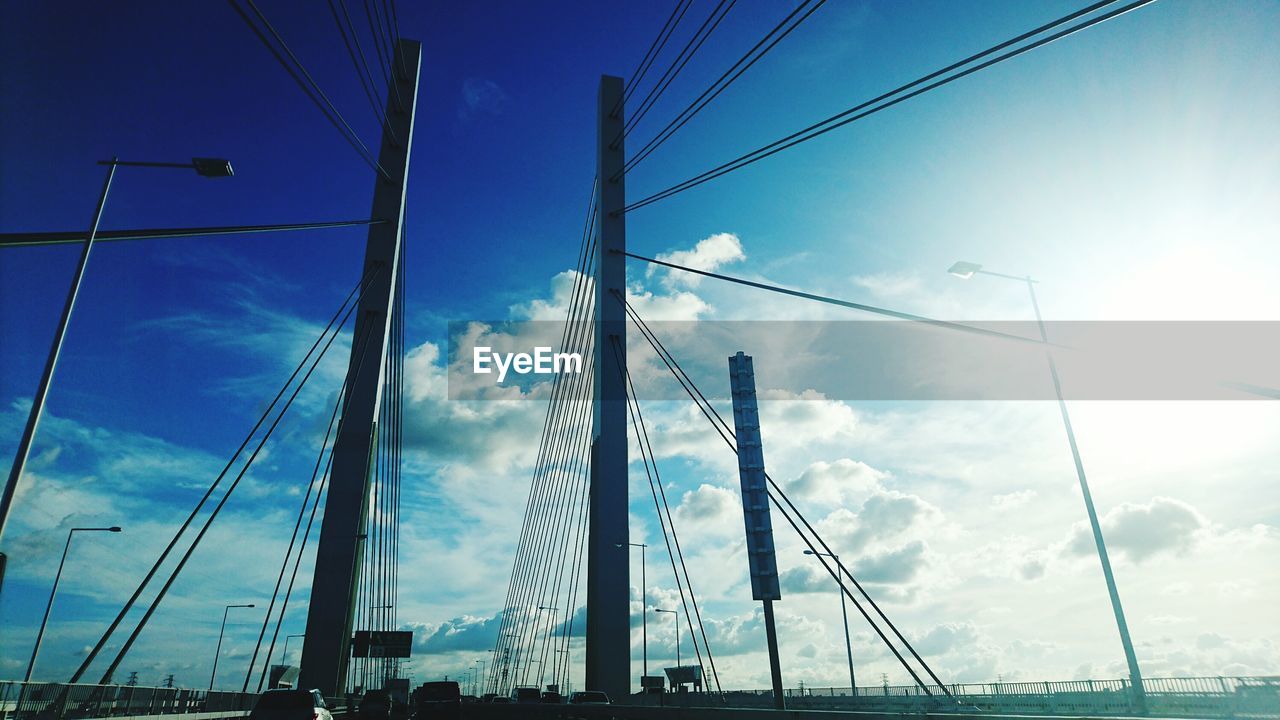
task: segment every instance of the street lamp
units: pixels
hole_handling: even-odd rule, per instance
[[[1094,505],[1080,454],[1061,387],[1056,365],[1048,343],[1046,328],[1040,312],[1034,286],[1037,282],[1029,276],[1016,276],[984,270],[981,264],[966,262],[956,262],[947,272],[963,279],[970,279],[976,274],[988,275],[1026,283],[1041,339],[1044,344],[1051,377],[1083,497],[1128,666],[1138,712],[1145,712],[1145,691],[1136,655],[1129,632],[1097,513]]]
[[[569,680],[569,666],[571,659],[570,650],[567,648],[558,648],[553,651],[556,655],[565,654],[564,667],[565,667],[564,680],[563,684],[560,683],[560,677],[556,677],[557,682],[560,686],[560,690],[563,695],[568,696]],[[560,662],[557,657],[554,661],[557,668],[557,674]]]
[[[199,175],[207,177],[230,177],[233,173],[229,160],[213,158],[193,158],[190,163],[160,163],[113,160],[98,162],[109,167],[93,217],[89,233],[85,241],[65,302],[46,362],[8,478],[0,498],[0,539],[2,539],[18,483],[24,471],[33,439],[43,411],[47,395],[93,244],[96,237],[111,184],[117,167],[122,166],[162,167],[194,169]],[[4,556],[0,552],[0,584],[3,584]]]
[[[615,543],[615,546],[621,548],[625,546],[638,547],[641,549],[642,564],[642,652],[643,664],[642,677],[648,677],[647,664],[647,613],[643,612],[643,608],[646,606],[647,598],[647,594],[645,574],[645,550],[648,545],[641,543]]]
[[[845,637],[852,696],[857,697],[856,686],[846,605],[844,578],[844,569],[837,554],[831,553],[820,553],[807,549],[803,553],[809,555],[830,557],[836,562],[838,571],[837,576]]]
[[[473,661],[473,664],[480,664],[480,669],[478,678],[485,678],[485,671],[487,667],[487,661],[484,659],[478,659]],[[478,684],[479,680],[475,683],[473,683],[473,694],[478,694],[479,689]]]
[[[539,615],[535,624],[533,643],[536,644],[541,620],[541,616]],[[553,612],[558,611],[559,608],[552,606],[544,606],[540,605],[536,607],[538,611],[548,611]],[[538,684],[541,685],[543,677],[543,664],[539,660],[539,665]],[[551,629],[550,625],[548,628],[548,642]],[[544,644],[544,654],[545,652],[545,642]],[[533,650],[531,645],[531,655]]]
[[[69,549],[72,537],[75,532],[102,531],[116,533],[121,532],[121,528],[117,526],[110,527],[98,527],[70,528],[59,566],[42,620],[24,679],[24,683],[30,682],[38,653],[41,645],[44,632],[51,612],[61,575]]]
[[[220,631],[218,643],[216,648],[210,682],[209,691],[212,692],[216,675],[218,660],[227,618],[230,609],[235,608],[254,608],[255,604],[234,604],[225,606],[224,611],[224,615]]]
[[[677,667],[680,667],[680,654],[679,649],[680,631],[678,619],[678,610],[670,610],[657,608],[653,608],[655,613],[670,613],[674,615],[675,625],[675,639]]]

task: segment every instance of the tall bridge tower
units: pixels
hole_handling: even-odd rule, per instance
[[[378,161],[389,177],[377,176],[371,217],[386,221],[369,226],[363,272],[367,280],[355,326],[346,387],[346,407],[333,450],[331,475],[319,541],[299,677],[299,687],[320,689],[327,696],[336,696],[345,690],[365,537],[360,534],[366,519],[370,469],[376,442],[392,315],[395,302],[403,231],[404,209],[422,47],[418,41],[400,39],[391,66],[392,86],[388,89],[387,116]]]
[[[624,153],[623,79],[612,76],[601,77],[598,99],[598,151],[596,219],[599,239],[594,281],[597,326],[595,334],[595,386],[590,471],[587,577],[586,687],[620,698],[630,694],[630,594],[628,556],[617,549],[629,543],[626,360],[626,327],[625,220],[622,211],[625,204]]]

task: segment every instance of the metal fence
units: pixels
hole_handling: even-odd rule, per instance
[[[0,682],[0,720],[71,720],[148,715],[203,714],[208,718],[242,716],[252,709],[256,694],[142,686],[45,683]]]
[[[1128,715],[1138,710],[1129,680],[1099,680],[975,683],[945,685],[946,690],[962,705],[989,711],[1044,714],[1077,713],[1100,715]],[[1229,717],[1280,718],[1280,676],[1245,677],[1148,678],[1143,680],[1148,714],[1169,717]],[[787,689],[788,707],[822,709],[913,710],[943,709],[952,704],[940,686],[930,686],[927,692],[919,686],[858,686],[856,695],[847,687],[803,687]],[[772,701],[771,689],[725,692],[723,705],[762,706]]]

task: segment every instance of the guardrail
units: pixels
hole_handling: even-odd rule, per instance
[[[1128,680],[1098,680],[952,684],[945,687],[959,703],[991,712],[1042,714],[1073,713],[1114,716],[1134,714],[1137,710]],[[1144,678],[1147,714],[1162,717],[1280,718],[1280,676],[1234,677]],[[940,686],[930,687],[931,696],[918,686],[879,686],[858,687],[856,697],[848,687],[805,687],[786,690],[788,708],[919,711],[944,710],[950,704]],[[718,706],[763,707],[772,704],[772,690],[727,691],[721,698],[710,694],[686,696],[689,706],[713,707]],[[681,696],[667,696],[667,703]]]
[[[90,720],[98,718],[115,718],[166,715],[199,715],[202,720],[215,720],[246,715],[251,710],[257,694],[146,686],[4,682],[0,684],[0,720]]]

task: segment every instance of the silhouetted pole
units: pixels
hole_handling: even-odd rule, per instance
[[[73,535],[77,531],[101,531],[117,533],[122,531],[117,525],[111,527],[97,527],[71,528],[68,533],[64,549],[42,620],[35,642],[23,682],[30,682],[37,657],[52,608]]]
[[[847,613],[844,580],[844,569],[838,555],[833,553],[819,553],[812,550],[806,549],[803,554],[830,557],[836,562],[838,571],[837,575],[838,587],[842,613],[842,621],[846,643],[848,665],[852,697],[857,695],[853,661],[851,649],[851,641]]]
[[[984,270],[980,264],[965,262],[957,262],[947,271],[965,280],[978,273],[1026,283],[1041,339],[1045,345],[1046,356],[1057,401],[1072,455],[1087,513],[1127,662],[1137,712],[1146,714],[1145,689],[1135,651],[1130,635],[1096,509],[1092,497],[1062,390],[1054,358],[1048,341],[1046,327],[1041,315],[1034,287],[1037,281],[1028,276],[1022,277]]]
[[[599,234],[595,278],[597,328],[595,334],[595,389],[590,470],[587,574],[586,689],[606,692],[612,699],[630,695],[630,656],[629,563],[617,561],[616,544],[629,542],[628,487],[627,397],[624,376],[626,369],[626,315],[620,299],[625,298],[625,221],[622,212],[625,203],[622,105],[623,79],[606,75],[600,79],[598,114],[597,226]]]
[[[646,596],[647,592],[645,551],[648,545],[641,543],[633,543],[629,542],[624,544],[622,542],[616,545],[621,548],[638,547],[641,549],[642,584],[642,678],[648,677],[647,666],[647,612],[644,611],[647,606]],[[644,692],[643,686],[641,691]]]
[[[214,657],[209,690],[211,693],[213,690],[220,650],[223,639],[227,617],[230,609],[235,608],[254,608],[255,604],[232,604],[224,607],[224,613]]]
[[[775,705],[776,709],[785,709],[776,630],[772,603],[781,597],[770,513],[752,357],[740,352],[728,358],[740,481],[740,491],[743,508],[747,552],[753,599],[762,601]]]
[[[0,498],[0,541],[2,541],[18,484],[24,471],[34,437],[43,412],[47,396],[62,348],[70,319],[96,237],[116,168],[122,166],[168,167],[194,169],[198,174],[208,177],[225,177],[233,174],[230,162],[224,159],[194,158],[191,163],[167,163],[124,161],[113,158],[99,163],[108,166],[107,172],[87,237],[84,242],[75,273],[72,280],[39,384],[37,388],[9,475]],[[0,591],[2,591],[7,556],[0,551]]]

